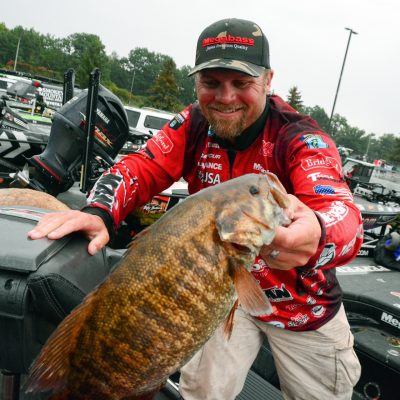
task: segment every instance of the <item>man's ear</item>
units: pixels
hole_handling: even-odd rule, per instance
[[[274,74],[274,70],[271,69],[268,74],[267,79],[267,89],[269,93],[271,86],[271,84]]]

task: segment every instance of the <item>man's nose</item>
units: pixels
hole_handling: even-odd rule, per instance
[[[235,99],[236,93],[232,85],[228,84],[221,84],[218,88],[217,92],[215,97],[217,102],[229,104],[230,103]]]

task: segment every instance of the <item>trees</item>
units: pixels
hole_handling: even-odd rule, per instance
[[[97,35],[84,33],[76,33],[67,37],[67,41],[66,45],[70,52],[70,67],[74,68],[76,72],[76,82],[82,87],[87,87],[89,74],[93,71],[94,68],[98,68],[101,70],[102,80],[109,81],[109,71],[108,58],[105,52],[105,48],[99,37]]]
[[[140,96],[146,96],[149,94],[149,90],[151,86],[157,78],[165,62],[171,57],[157,53],[152,52],[145,48],[141,48],[137,47],[129,53],[127,66],[132,77],[134,76],[133,89],[133,94]]]
[[[287,97],[287,101],[289,105],[290,105],[296,110],[300,112],[301,111],[303,102],[301,98],[301,94],[297,87],[298,86],[294,86],[289,89],[289,93]]]
[[[306,106],[302,108],[302,113],[309,115],[318,123],[322,130],[326,132],[328,131],[329,123],[329,117],[323,108],[317,105],[313,107],[310,107]]]
[[[148,99],[149,105],[167,111],[172,111],[179,112],[183,107],[179,100],[179,89],[175,75],[176,69],[176,63],[170,58],[165,61],[162,69],[159,75],[149,90],[150,95]]]
[[[96,35],[84,33],[76,33],[64,38],[56,38],[50,35],[43,35],[32,29],[26,29],[21,26],[9,29],[0,21],[0,67],[6,67],[13,70],[18,41],[20,41],[17,70],[24,72],[63,79],[64,72],[69,68],[74,68],[76,73],[76,82],[84,89],[87,85],[90,72],[96,67],[101,69],[101,83],[111,89],[125,103],[131,103],[138,106],[148,105],[170,111],[177,111],[196,100],[194,78],[187,76],[191,68],[187,65],[178,69],[171,57],[139,47],[131,50],[127,57],[120,57],[115,53],[107,55],[101,39]],[[356,155],[365,155],[367,148],[369,157],[384,159],[390,162],[400,162],[400,141],[392,132],[377,138],[373,133],[367,134],[364,130],[351,126],[343,115],[335,114],[333,117],[330,132],[337,145],[353,148]],[[287,100],[298,111],[309,115],[318,122],[322,130],[328,131],[329,117],[323,108],[317,105],[311,107],[304,105],[297,85],[289,89]]]

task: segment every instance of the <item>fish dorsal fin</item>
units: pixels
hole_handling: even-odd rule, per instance
[[[53,393],[57,393],[64,389],[67,383],[70,370],[70,354],[74,352],[82,327],[85,323],[88,316],[92,311],[96,290],[86,297],[83,303],[76,307],[60,324],[46,342],[39,355],[31,366],[28,378],[24,386],[25,391],[35,393],[49,391]]]
[[[234,284],[238,297],[238,301],[243,310],[254,316],[269,315],[274,311],[270,302],[254,277],[242,264],[236,262],[232,262],[231,267]]]

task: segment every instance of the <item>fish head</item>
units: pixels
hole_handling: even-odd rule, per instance
[[[217,211],[216,220],[216,226],[220,239],[231,246],[237,251],[255,258],[262,246],[271,243],[275,236],[277,227],[281,225],[286,225],[290,223],[289,212],[290,202],[286,191],[275,175],[271,173],[264,174],[247,174],[221,184],[226,186],[223,190],[224,200]]]

